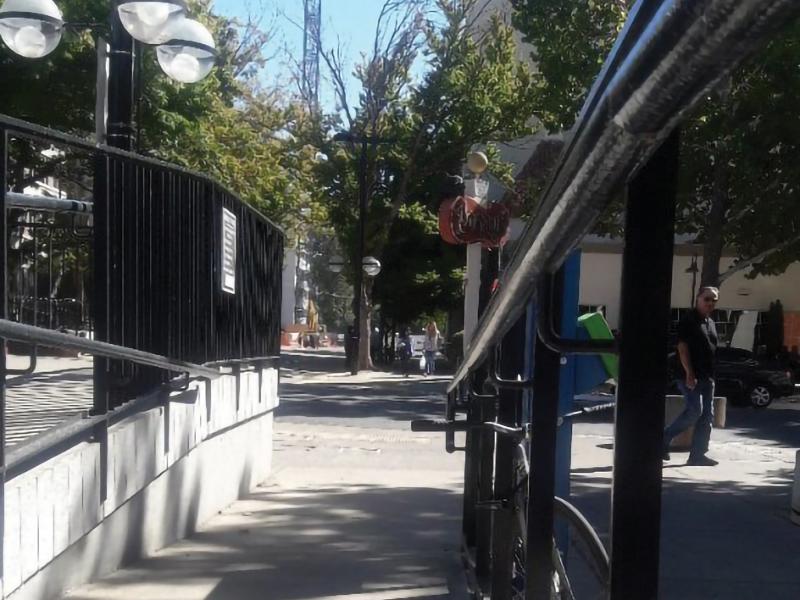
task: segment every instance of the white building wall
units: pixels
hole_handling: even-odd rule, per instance
[[[746,271],[737,273],[723,283],[720,288],[721,296],[718,309],[767,311],[771,302],[780,299],[785,311],[800,311],[800,261],[791,265],[782,275],[773,277],[758,277],[753,280],[745,278]],[[612,328],[619,327],[620,294],[622,270],[622,255],[618,253],[583,252],[581,262],[580,305],[606,306],[607,321]],[[685,271],[691,264],[691,256],[677,255],[673,261],[672,290],[672,308],[690,307],[692,298],[692,274]],[[732,263],[733,258],[723,258],[720,269],[724,272]],[[702,272],[702,258],[698,258],[698,268]],[[698,272],[696,286],[700,286],[700,276]]]
[[[261,371],[242,371],[238,376],[229,374],[209,383],[193,382],[187,391],[172,393],[161,405],[132,415],[109,428],[107,444],[82,442],[5,482],[2,585],[2,597],[17,600],[48,600],[61,597],[64,592],[150,554],[195,531],[198,526],[267,478],[271,470],[273,411],[278,403],[278,372],[274,367]],[[101,481],[105,482],[108,497],[101,499]]]

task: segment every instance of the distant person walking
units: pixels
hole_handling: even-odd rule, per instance
[[[719,290],[715,287],[702,287],[698,293],[694,310],[686,314],[679,324],[677,349],[682,378],[676,382],[683,395],[686,403],[684,411],[664,431],[664,460],[670,460],[669,447],[673,438],[694,425],[694,430],[691,449],[687,464],[695,466],[715,466],[718,462],[706,456],[709,446],[713,415],[714,379],[714,357],[718,341],[715,325],[711,315],[719,298]]]
[[[407,330],[405,328],[401,330],[398,346],[398,353],[401,363],[401,369],[404,377],[409,377],[409,365],[413,352],[412,343]]]
[[[425,360],[425,376],[435,374],[435,356],[440,344],[441,337],[435,321],[431,321],[426,325],[425,337],[423,341],[423,349]]]

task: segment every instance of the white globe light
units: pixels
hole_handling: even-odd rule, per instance
[[[135,11],[139,19],[146,25],[153,27],[160,27],[164,25],[169,17],[170,13],[170,6],[160,2],[148,2],[146,3],[136,3],[136,7]]]
[[[329,260],[328,266],[330,271],[336,274],[340,273],[343,269],[344,265],[344,259],[338,255],[333,255]]]
[[[55,49],[60,41],[64,24],[61,12],[52,0],[7,0],[0,8],[0,36],[8,47],[18,55],[28,58],[40,58],[47,55]]]
[[[479,152],[471,152],[467,157],[467,165],[470,171],[475,174],[478,175],[482,174],[488,167],[488,159],[485,153],[477,151]]]
[[[198,59],[190,53],[179,53],[174,58],[171,64],[171,71],[170,75],[175,79],[179,81],[189,83],[198,81],[197,75],[200,71],[200,64]]]
[[[214,65],[216,58],[215,43],[210,33],[203,25],[196,21],[184,18],[176,21],[167,27],[165,34],[168,40],[157,48],[157,55],[160,66],[169,77],[183,83],[193,83],[199,81],[209,74]]]
[[[380,273],[381,269],[381,265],[380,261],[376,257],[368,256],[363,258],[362,265],[363,269],[366,274],[371,277],[375,277]]]
[[[185,6],[182,0],[132,0],[119,4],[118,11],[121,23],[131,36],[140,41],[149,44],[160,44],[168,41],[169,37],[168,31],[173,22],[184,18]]]
[[[29,25],[25,25],[18,30],[14,37],[14,44],[19,54],[26,57],[33,58],[42,56],[46,47],[46,38],[39,28]]]

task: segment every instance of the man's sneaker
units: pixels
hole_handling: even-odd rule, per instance
[[[718,461],[704,455],[698,457],[694,457],[690,456],[687,462],[687,466],[714,466],[718,465]]]
[[[668,443],[664,443],[663,447],[662,458],[663,461],[669,461],[671,458],[669,451],[669,448],[670,444]]]

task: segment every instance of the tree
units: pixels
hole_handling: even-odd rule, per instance
[[[424,315],[455,308],[461,297],[464,273],[464,248],[442,244],[438,234],[437,221],[434,214],[422,204],[410,203],[403,206],[392,224],[389,235],[391,241],[385,247],[382,258],[386,276],[376,279],[373,291],[374,303],[379,306],[382,320],[394,330],[412,323]]]
[[[204,81],[190,85],[179,84],[164,76],[150,51],[138,44],[139,94],[136,105],[138,151],[206,173],[226,185],[273,220],[287,226],[306,220],[324,221],[324,213],[312,175],[316,149],[299,142],[295,133],[309,117],[280,94],[260,87],[256,75],[266,60],[265,51],[268,35],[251,19],[244,23],[213,14],[206,0],[190,3],[190,13],[209,27],[217,43],[219,56],[216,67]],[[0,77],[6,83],[0,96],[0,112],[88,138],[94,133],[94,119],[96,62],[94,32],[66,33],[59,47],[44,60],[34,61],[18,57],[6,49],[0,50]],[[68,154],[54,160],[44,158],[35,148],[15,149],[16,164],[34,169],[34,177],[41,178],[53,175],[75,181],[90,176],[88,161],[78,163]],[[68,22],[105,22],[110,6],[106,0],[69,0],[59,3]]]
[[[796,259],[800,245],[800,147],[797,142],[800,131],[800,117],[794,105],[794,92],[800,83],[800,73],[796,67],[800,57],[800,24],[794,22],[779,36],[773,39],[760,54],[735,72],[727,83],[708,97],[683,126],[677,231],[692,234],[704,245],[702,284],[717,285],[738,271],[749,269],[749,276],[781,273]],[[622,0],[513,0],[515,25],[535,48],[532,58],[542,76],[537,92],[541,120],[550,130],[570,129],[590,87],[625,20],[630,3]],[[720,263],[724,247],[735,250],[737,258],[732,267],[720,273]],[[620,202],[615,204],[606,223],[619,223]]]
[[[332,118],[333,127],[342,126],[356,136],[392,140],[392,145],[369,144],[366,166],[369,206],[367,224],[367,253],[392,262],[398,237],[422,235],[441,244],[430,225],[435,219],[440,189],[448,173],[460,172],[466,152],[476,144],[516,138],[531,132],[529,119],[533,112],[533,76],[525,65],[516,60],[512,31],[495,19],[488,34],[475,37],[474,20],[478,4],[475,0],[440,0],[435,3],[435,16],[422,12],[427,2],[386,0],[377,25],[373,49],[354,70],[362,88],[357,103],[350,102],[344,82],[347,69],[338,48],[321,52],[336,90],[341,116]],[[355,144],[345,149],[320,141],[329,159],[320,170],[321,183],[329,198],[331,219],[343,248],[355,260],[358,154]],[[442,251],[442,264],[392,269],[390,283],[381,282],[382,300],[390,311],[398,290],[412,290],[436,276],[445,294],[457,293],[462,272],[448,267],[453,258]],[[367,281],[362,294],[359,359],[360,369],[369,367],[369,337],[373,282]],[[409,70],[419,55],[426,60],[429,69],[420,83],[413,84]],[[431,291],[430,297],[435,303],[452,304],[452,298]],[[508,179],[508,167],[496,163],[496,173]],[[408,225],[400,236],[395,223]]]

